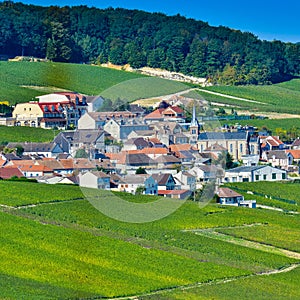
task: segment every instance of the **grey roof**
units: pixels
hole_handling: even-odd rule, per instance
[[[147,155],[143,153],[138,153],[136,154],[127,154],[126,157],[126,165],[147,165],[154,164],[154,161]]]
[[[73,138],[74,143],[75,142],[82,143],[86,143],[88,144],[93,143],[105,132],[102,130],[96,130],[86,129],[83,129],[75,131]]]
[[[100,96],[86,96],[86,102],[88,103],[92,103],[98,99],[102,100],[103,102],[103,98]]]
[[[198,138],[199,138],[200,142],[202,140],[247,140],[247,132],[203,132],[205,133],[200,133]]]
[[[173,155],[162,155],[155,159],[156,164],[157,163],[174,163],[179,164],[181,163],[180,159],[179,159]]]
[[[170,176],[172,177],[174,182],[175,182],[175,181],[172,175],[170,174],[153,174],[152,177],[158,184],[159,185],[166,185],[168,181]]]
[[[133,138],[129,139],[124,142],[124,145],[134,145],[138,147],[145,148],[149,146],[149,144],[144,138],[140,137],[136,138]]]
[[[122,178],[122,182],[124,183],[131,184],[144,184],[145,180],[149,177],[151,176],[147,174],[136,175],[138,174],[133,174],[131,175],[127,175]]]
[[[241,167],[237,167],[232,169],[226,170],[226,172],[234,173],[245,172],[251,172],[267,167],[265,166],[239,166]]]
[[[16,148],[17,146],[21,146],[24,150],[24,152],[47,152],[52,151],[57,144],[53,142],[49,143],[36,143],[32,142],[28,143],[27,142],[25,143],[10,143],[6,146],[9,148]]]
[[[292,146],[300,146],[300,140],[298,137],[297,139],[293,141]]]
[[[272,151],[266,151],[267,160],[268,159],[273,159],[273,157],[276,159],[287,159],[288,157],[287,153],[283,150],[274,150]]]

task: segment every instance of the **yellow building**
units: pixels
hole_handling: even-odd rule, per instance
[[[36,102],[31,102],[27,103],[23,103],[17,104],[14,110],[13,111],[13,118],[15,118],[15,125],[18,126],[22,126],[39,127],[39,120],[44,117],[43,116],[43,112],[38,103]]]

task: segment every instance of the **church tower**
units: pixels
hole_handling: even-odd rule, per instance
[[[196,111],[195,104],[194,102],[193,108],[192,119],[190,125],[190,143],[196,143],[198,139],[199,131],[199,125],[198,121],[196,117]]]

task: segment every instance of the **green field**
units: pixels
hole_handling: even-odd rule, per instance
[[[292,81],[266,86],[256,86],[252,85],[242,86],[214,86],[206,88],[207,90],[223,94],[247,99],[256,101],[260,103],[245,102],[245,101],[227,98],[226,96],[222,97],[222,96],[208,94],[204,92],[199,92],[202,97],[211,102],[216,102],[228,104],[238,108],[249,109],[254,113],[257,112],[276,112],[283,113],[300,114],[300,79],[293,79]]]
[[[266,199],[268,204],[274,200],[280,201],[280,199],[287,200],[286,203],[296,202],[294,206],[295,211],[300,204],[300,184],[287,181],[288,182],[270,182],[262,181],[260,182],[256,182],[234,183],[226,184],[230,187],[245,193],[245,192],[250,191],[258,194]],[[250,198],[254,196],[248,194]],[[264,204],[266,203],[261,203]]]
[[[134,100],[141,98],[155,97],[155,96],[173,93],[187,89],[189,86],[177,82],[155,78],[150,78],[139,74],[105,68],[97,66],[74,64],[35,62],[0,62],[0,80],[2,84],[0,88],[0,101],[8,101],[12,104],[29,101],[36,96],[45,94],[57,91],[66,90],[74,91],[89,95],[97,95],[101,94],[105,91],[104,95],[113,99],[118,97],[123,99]]]
[[[0,126],[0,144],[4,144],[10,142],[51,142],[54,138],[59,132],[59,130],[52,130],[39,128],[27,127],[18,127]]]
[[[294,300],[300,298],[299,287],[300,267],[296,268],[296,269],[286,273],[271,275],[266,275],[254,277],[242,278],[235,280],[226,282],[222,282],[218,284],[205,284],[201,286],[187,289],[176,289],[173,291],[150,296],[146,296],[138,298],[142,300],[170,300],[168,299],[184,300],[188,299],[191,300],[226,299],[241,300],[239,299],[251,300],[255,299],[266,300],[274,299],[279,300]]]
[[[244,289],[248,280],[254,283],[265,278],[256,274],[288,267],[299,260],[280,254],[276,251],[266,251],[259,248],[247,247],[202,234],[195,234],[192,230],[227,230],[244,228],[245,224],[255,224],[259,230],[252,240],[264,243],[263,234],[270,235],[268,242],[279,248],[283,247],[292,251],[300,251],[298,238],[300,221],[299,215],[291,215],[273,211],[232,207],[222,207],[217,204],[212,203],[201,209],[197,203],[188,201],[174,213],[159,221],[141,224],[119,222],[104,215],[97,210],[86,200],[81,199],[83,195],[79,187],[62,185],[54,186],[35,183],[0,181],[0,208],[1,232],[1,256],[4,260],[0,267],[0,299],[84,299],[149,294],[159,291],[158,299],[186,299],[185,295],[196,298],[201,289],[195,288],[199,283],[220,286],[220,290],[205,289],[207,294],[216,299],[232,299],[231,294],[235,295],[233,288],[229,294],[221,295],[223,290],[230,289],[230,284],[220,283],[225,280],[245,280]],[[124,193],[116,193],[126,201],[146,202],[150,200],[148,196],[140,196],[136,198]],[[276,233],[276,229],[284,229],[289,232],[288,243],[284,244],[285,236]],[[161,294],[165,289],[176,288],[171,294]],[[299,295],[300,291],[298,286],[290,295]],[[276,285],[269,288],[270,295],[275,292]],[[293,279],[296,275],[294,270],[287,274]],[[285,295],[286,290],[282,289],[278,295]],[[182,289],[188,287],[192,288],[183,293]],[[286,283],[284,279],[278,280],[280,284]],[[246,231],[244,239],[249,239]],[[279,276],[271,279],[276,281]],[[232,236],[237,236],[233,230]]]
[[[300,119],[298,118],[289,118],[285,119],[258,119],[242,120],[224,121],[220,121],[221,125],[225,124],[232,125],[239,124],[243,126],[247,125],[257,127],[259,131],[264,128],[268,128],[266,129],[271,130],[274,135],[276,135],[276,129],[281,129],[289,131],[293,128],[299,128],[300,130]]]

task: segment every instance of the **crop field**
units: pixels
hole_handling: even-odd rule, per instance
[[[284,247],[292,251],[299,251],[298,237],[300,225],[299,215],[291,215],[273,211],[232,207],[224,207],[212,203],[200,209],[198,203],[187,201],[176,212],[156,222],[138,224],[117,221],[104,215],[93,207],[88,200],[80,200],[83,196],[79,187],[62,185],[54,186],[32,183],[2,181],[0,187],[1,256],[4,262],[0,267],[0,298],[17,299],[82,299],[150,294],[174,288],[176,289],[165,299],[182,299],[186,295],[196,299],[202,287],[196,287],[199,283],[207,286],[220,285],[220,289],[231,289],[229,283],[220,283],[227,280],[256,280],[259,273],[279,270],[300,262],[295,258],[286,256],[274,251],[263,251],[259,248],[247,247],[204,235],[195,234],[193,230],[233,230],[230,234],[234,237],[243,234],[248,239],[247,230],[237,234],[233,231],[245,228],[259,228],[255,241],[264,243],[263,235],[270,235],[268,242],[278,248]],[[136,199],[127,194],[117,194],[125,200],[143,203],[149,201],[149,196],[140,196]],[[286,244],[284,244],[284,234],[277,234],[275,229],[284,229],[289,233]],[[276,285],[270,287],[270,294],[275,293]],[[204,295],[214,295],[210,287]],[[299,288],[289,295],[299,295]],[[285,295],[285,290],[281,289],[279,295]],[[159,292],[158,300],[165,296]],[[218,287],[214,293],[219,298]],[[288,274],[297,274],[295,269]],[[187,287],[192,288],[182,292]]]
[[[26,127],[18,127],[0,126],[0,144],[4,144],[10,142],[51,142],[54,138],[59,132],[59,130],[44,129],[40,128]]]
[[[78,186],[68,185],[50,185],[28,182],[1,181],[0,182],[0,188],[1,192],[0,197],[0,204],[16,207],[31,204],[35,204],[47,202],[55,202],[72,200],[77,199],[83,199],[83,196]]]
[[[207,101],[224,103],[243,108],[250,109],[255,113],[255,111],[266,112],[272,112],[299,114],[300,112],[300,79],[294,79],[290,81],[278,84],[263,86],[218,86],[208,87],[207,90],[223,94],[247,99],[256,101],[260,103],[249,102],[240,100],[231,99],[224,96],[211,95],[203,92],[199,92]]]
[[[260,181],[262,182],[235,183],[230,183],[229,186],[239,191],[244,192],[250,191],[256,193],[260,194],[266,198],[266,196],[271,200],[278,200],[283,199],[283,201],[288,199],[287,203],[296,202],[295,204],[300,205],[300,184],[291,182],[266,182]]]
[[[286,119],[258,119],[242,120],[224,121],[220,121],[221,124],[225,124],[232,125],[239,124],[243,126],[247,125],[257,127],[259,131],[263,129],[263,128],[267,128],[267,129],[272,131],[273,134],[276,134],[276,129],[290,130],[293,128],[300,128],[300,119],[298,118],[288,118]]]
[[[172,291],[150,296],[145,296],[138,299],[144,300],[170,300],[168,299],[185,300],[187,299],[192,300],[223,299],[229,299],[238,300],[242,299],[249,300],[255,299],[266,300],[274,299],[279,300],[294,300],[300,298],[299,286],[300,268],[299,266],[292,271],[271,275],[265,275],[253,277],[241,278],[237,280],[222,282],[215,284],[206,284],[188,289],[176,289]]]
[[[146,77],[140,74],[110,69],[97,66],[73,64],[34,62],[0,62],[0,80],[2,83],[0,90],[1,94],[0,101],[8,101],[12,104],[29,101],[36,96],[56,91],[67,90],[74,91],[89,95],[97,95],[102,94],[105,90],[105,96],[113,99],[118,97],[123,99],[134,100],[141,98],[155,97],[155,96],[173,93],[187,89],[189,88],[184,84],[162,79]],[[128,90],[124,95],[124,89]]]

